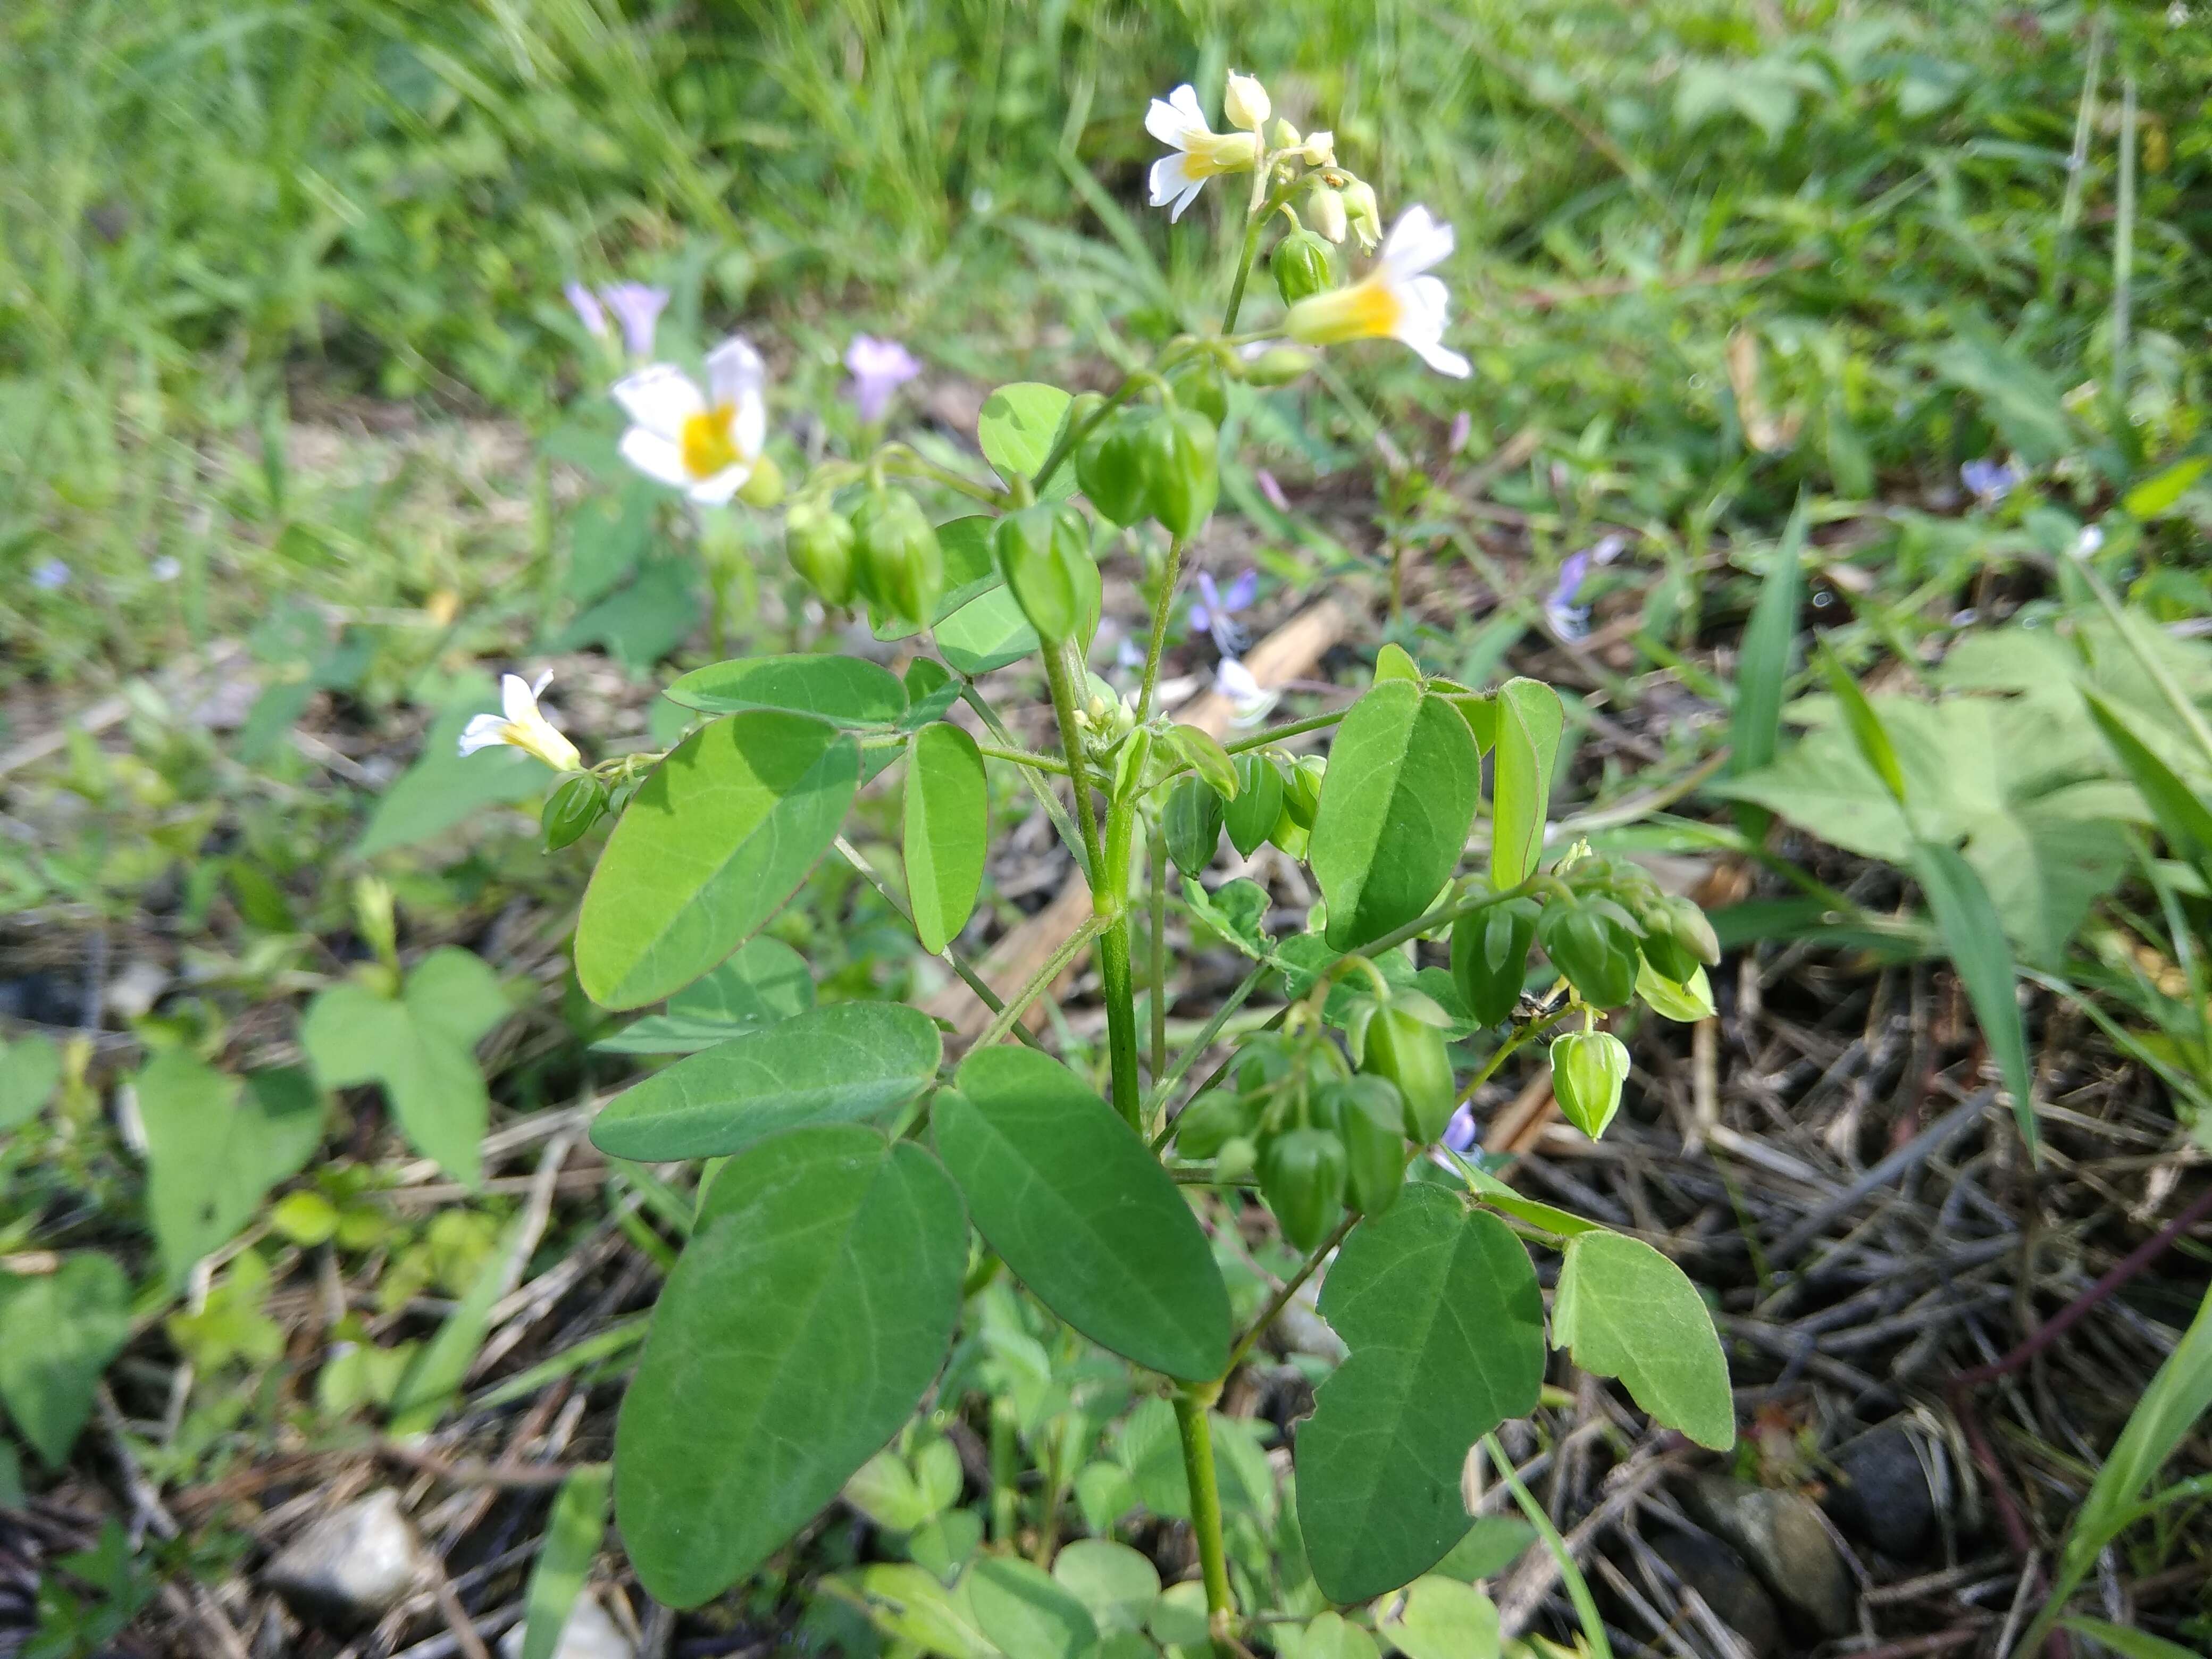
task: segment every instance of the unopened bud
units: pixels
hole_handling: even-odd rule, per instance
[[[1340,192],[1317,180],[1309,195],[1307,217],[1311,228],[1331,243],[1340,244],[1346,237],[1348,222],[1346,208]]]
[[[780,468],[769,456],[763,453],[755,462],[751,471],[737,492],[738,498],[747,505],[757,508],[770,508],[781,501],[785,493],[784,479]]]
[[[1341,189],[1341,198],[1347,213],[1350,229],[1364,251],[1372,251],[1380,242],[1382,233],[1379,210],[1372,186],[1363,180],[1350,179]]]
[[[1301,157],[1309,166],[1328,167],[1335,163],[1333,131],[1322,131],[1306,136],[1299,152]]]
[[[1277,118],[1269,128],[1267,137],[1269,148],[1275,150],[1302,153],[1302,142],[1296,128],[1285,118]]]
[[[1256,78],[1231,71],[1228,76],[1224,103],[1224,114],[1231,125],[1255,134],[1268,120],[1272,105],[1264,87]]]
[[[1334,275],[1328,246],[1311,230],[1302,228],[1282,237],[1270,256],[1270,267],[1279,292],[1286,307],[1327,290],[1334,285]]]

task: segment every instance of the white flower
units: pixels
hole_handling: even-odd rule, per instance
[[[1231,703],[1234,722],[1238,726],[1251,726],[1264,720],[1279,701],[1279,694],[1263,688],[1241,659],[1226,656],[1218,663],[1214,690]]]
[[[577,769],[582,763],[575,745],[540,712],[537,699],[550,681],[550,673],[542,674],[533,685],[511,672],[501,678],[502,714],[483,713],[472,717],[462,732],[457,748],[463,757],[487,747],[503,744],[520,748],[559,772]]]
[[[1308,344],[1324,345],[1370,337],[1391,337],[1409,345],[1437,371],[1462,379],[1472,372],[1468,360],[1441,343],[1449,309],[1449,293],[1441,279],[1425,273],[1450,255],[1455,242],[1451,228],[1435,220],[1425,207],[1415,205],[1403,214],[1384,240],[1377,262],[1367,276],[1351,286],[1302,299],[1290,309],[1285,326],[1291,337]]]
[[[1155,161],[1150,173],[1151,205],[1169,207],[1173,222],[1199,193],[1206,179],[1218,174],[1249,170],[1257,163],[1259,139],[1251,133],[1214,134],[1209,127],[1192,85],[1179,85],[1166,100],[1152,100],[1146,118],[1146,130],[1155,139],[1171,147],[1171,153]]]
[[[705,392],[683,371],[670,363],[653,363],[617,383],[612,393],[634,423],[621,440],[620,453],[640,471],[659,482],[684,489],[693,500],[706,505],[725,504],[747,481],[761,461],[766,434],[763,363],[753,347],[739,337],[725,340],[707,359],[708,386]]]
[[[1231,70],[1228,73],[1224,103],[1224,115],[1231,125],[1255,134],[1266,124],[1272,112],[1271,100],[1259,79]]]
[[[1299,157],[1311,167],[1334,167],[1335,161],[1333,131],[1322,131],[1309,134],[1299,147]]]

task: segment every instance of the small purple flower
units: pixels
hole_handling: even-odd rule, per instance
[[[2008,464],[1984,459],[1978,459],[1964,464],[1960,470],[1960,479],[1967,489],[1985,507],[1991,507],[2002,501],[2020,481],[2020,474]]]
[[[1449,430],[1448,443],[1448,454],[1456,456],[1465,449],[1472,436],[1472,416],[1469,411],[1463,410],[1455,414]]]
[[[1441,1139],[1443,1146],[1464,1156],[1479,1144],[1480,1130],[1473,1114],[1471,1102],[1462,1102],[1447,1124]]]
[[[564,295],[583,327],[593,337],[603,339],[608,337],[609,325],[605,311],[597,296],[582,283],[572,280],[563,285]]]
[[[921,365],[900,341],[863,335],[854,337],[843,362],[853,378],[848,389],[863,423],[872,425],[882,419],[896,389],[921,373]]]
[[[33,586],[41,591],[52,592],[59,590],[69,583],[72,574],[70,567],[59,558],[50,558],[38,566],[32,574],[31,580]]]
[[[598,293],[621,327],[628,352],[635,357],[649,357],[653,353],[658,319],[671,298],[668,290],[644,283],[625,282],[602,287]]]
[[[1555,632],[1564,640],[1573,641],[1583,638],[1589,632],[1589,609],[1576,602],[1593,566],[1610,564],[1626,547],[1625,539],[1617,535],[1607,535],[1590,548],[1576,551],[1563,561],[1556,585],[1544,601],[1545,616]]]
[[[1188,624],[1192,634],[1208,633],[1223,657],[1237,657],[1249,641],[1249,632],[1235,620],[1237,614],[1249,608],[1256,597],[1257,573],[1249,568],[1232,581],[1225,592],[1218,587],[1210,573],[1201,571],[1196,578],[1202,600],[1191,607]]]
[[[1291,512],[1290,503],[1279,482],[1267,468],[1255,469],[1255,478],[1261,493],[1269,503],[1279,512],[1287,514]]]

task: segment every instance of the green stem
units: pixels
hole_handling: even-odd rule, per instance
[[[889,445],[878,453],[885,471],[896,471],[897,476],[926,478],[989,505],[1003,507],[1010,504],[1012,498],[1006,491],[982,484],[929,461],[903,445]]]
[[[1022,991],[1000,1008],[992,1023],[977,1040],[976,1048],[990,1047],[1018,1028],[1020,1018],[1030,1003],[1045,992],[1080,951],[1102,931],[1103,919],[1096,915],[1087,919],[1063,941]]]
[[[1149,882],[1148,886],[1150,933],[1151,1027],[1152,1048],[1149,1076],[1156,1087],[1167,1068],[1166,994],[1166,954],[1165,941],[1167,860],[1164,830],[1155,830],[1150,837]]]
[[[1062,760],[1020,750],[988,744],[977,744],[978,751],[985,756],[1012,763],[1018,765],[1061,776],[1068,775],[1068,769]]]
[[[1161,575],[1159,593],[1155,605],[1135,718],[1140,726],[1149,719],[1159,672],[1170,610],[1179,580],[1183,546],[1181,538],[1171,538]]]
[[[1074,426],[1060,436],[1031,482],[1032,487],[1039,495],[1059,468],[1097,426],[1141,386],[1153,378],[1145,374],[1133,373],[1079,426]]]
[[[1208,1020],[1174,1066],[1154,1084],[1148,1116],[1164,1112],[1168,1100],[1193,1066],[1213,1044],[1224,1025],[1253,994],[1273,967],[1268,962],[1257,963]],[[1155,1141],[1154,1150],[1165,1142]]]
[[[1218,1491],[1206,1413],[1218,1390],[1210,1387],[1196,1392],[1181,1388],[1173,1398],[1191,1500],[1193,1529],[1197,1541],[1208,1610],[1209,1633],[1217,1659],[1232,1659],[1237,1651],[1234,1629],[1235,1605],[1227,1572]]]
[[[1256,1341],[1293,1298],[1298,1290],[1309,1280],[1331,1251],[1337,1248],[1360,1218],[1357,1212],[1348,1211],[1334,1229],[1311,1254],[1295,1275],[1280,1287],[1257,1318],[1236,1343],[1222,1374],[1224,1381],[1236,1370]]]
[[[1279,157],[1272,156],[1262,158],[1261,179],[1255,182],[1252,203],[1248,210],[1248,222],[1239,263],[1225,307],[1220,332],[1224,336],[1233,334],[1251,268],[1255,262],[1259,240],[1269,217],[1288,200],[1296,181],[1271,196],[1262,197],[1266,169],[1271,169]]]
[[[1075,822],[1042,774],[1024,769],[1021,775],[1040,803],[1088,882],[1092,864]],[[961,699],[975,711],[995,741],[1005,749],[1019,752],[1019,746],[1012,734],[971,680],[963,684]],[[1060,770],[1063,775],[1066,768],[1062,761]]]
[[[1608,1638],[1587,1583],[1567,1546],[1544,1509],[1527,1489],[1494,1434],[1486,1435],[1480,1443],[1532,1526],[1538,1531],[1556,1560],[1595,1659],[1613,1659]]]

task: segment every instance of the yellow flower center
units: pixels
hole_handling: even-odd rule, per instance
[[[1258,141],[1251,133],[1214,134],[1201,129],[1188,129],[1182,134],[1182,146],[1188,157],[1184,168],[1189,178],[1200,179],[1252,169],[1258,157]]]
[[[1387,283],[1371,276],[1349,287],[1306,298],[1292,307],[1285,320],[1286,331],[1295,339],[1308,344],[1324,345],[1362,338],[1393,336],[1404,315],[1404,306],[1398,294]]]
[[[680,447],[683,462],[687,472],[696,480],[713,477],[743,460],[733,439],[734,405],[724,404],[688,417],[683,427]]]

